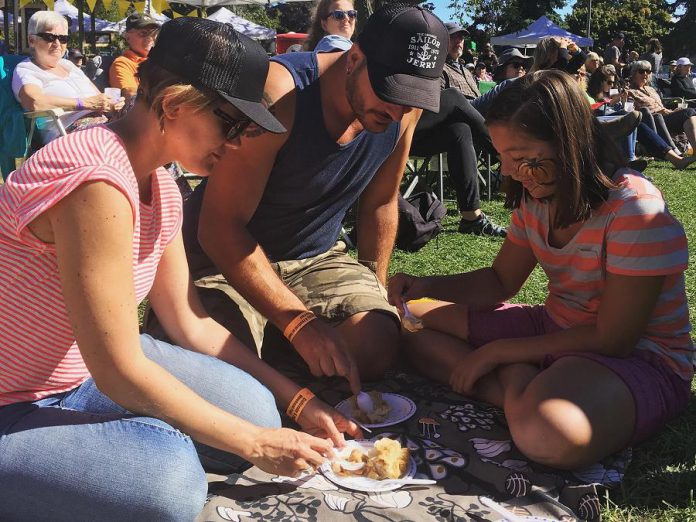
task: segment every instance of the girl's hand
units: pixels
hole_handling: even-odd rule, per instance
[[[273,429],[261,428],[255,439],[256,443],[250,455],[245,458],[267,473],[289,476],[295,476],[306,470],[315,469],[323,464],[332,452],[333,445],[331,441],[313,436],[309,434],[286,428]]]
[[[388,282],[388,300],[390,304],[397,307],[403,315],[403,303],[410,300],[427,296],[428,287],[427,278],[417,277],[402,273],[397,273],[390,278]]]
[[[342,447],[345,443],[344,433],[346,433],[354,438],[359,439],[363,438],[362,430],[353,422],[347,419],[336,410],[332,408],[318,398],[315,398],[307,403],[298,421],[304,431],[318,437],[329,438],[336,447]]]
[[[493,343],[489,343],[465,355],[453,371],[450,377],[450,385],[455,392],[467,395],[473,394],[476,383],[483,377],[493,371],[500,363],[491,348]]]

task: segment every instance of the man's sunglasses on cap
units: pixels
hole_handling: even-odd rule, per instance
[[[213,110],[213,114],[214,114],[223,121],[223,132],[226,136],[226,140],[230,141],[234,139],[244,132],[244,131],[251,122],[249,119],[235,119],[220,109],[217,108]]]
[[[57,40],[59,43],[64,45],[68,43],[69,35],[61,35],[50,33],[45,32],[41,32],[36,34],[36,35],[46,42],[51,43]]]
[[[329,12],[326,18],[333,18],[338,21],[342,21],[346,17],[352,20],[357,17],[357,10],[346,10],[348,11],[340,10],[335,10],[330,12]]]

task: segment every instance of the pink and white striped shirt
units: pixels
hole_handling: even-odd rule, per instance
[[[532,249],[541,267],[548,277],[548,296],[545,303],[546,310],[556,323],[564,328],[595,323],[605,284],[605,273],[629,276],[665,276],[663,287],[644,334],[637,344],[635,349],[652,351],[677,374],[685,380],[690,380],[694,372],[694,348],[689,333],[691,329],[688,314],[684,274],[688,261],[687,241],[683,227],[669,212],[659,190],[643,177],[624,169],[613,176],[620,188],[610,191],[609,199],[594,212],[568,244],[559,249],[549,245],[549,204],[527,196],[513,213],[507,237],[514,243]]]
[[[131,204],[134,219],[133,262],[135,293],[138,303],[146,297],[152,286],[160,258],[181,227],[182,213],[180,192],[166,169],[158,169],[152,177],[152,198],[150,204],[140,202],[137,182],[122,142],[114,133],[104,127],[94,127],[53,141],[33,156],[0,187],[0,342],[0,406],[16,402],[30,401],[75,388],[90,376],[78,349],[65,308],[54,245],[39,241],[26,226],[86,181],[105,181],[122,191]]]

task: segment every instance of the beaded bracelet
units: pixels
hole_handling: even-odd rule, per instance
[[[315,395],[312,391],[307,388],[301,388],[293,398],[287,408],[286,413],[293,421],[297,422],[302,412],[309,401],[313,399]]]
[[[81,110],[84,109],[84,105],[82,100],[79,98],[77,98],[76,101],[76,108],[77,110]]]
[[[284,329],[283,334],[291,344],[294,338],[299,332],[303,328],[312,321],[317,318],[313,312],[309,311],[304,311],[297,315]]]

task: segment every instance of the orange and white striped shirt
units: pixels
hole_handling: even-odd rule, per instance
[[[34,155],[0,187],[0,353],[0,406],[16,402],[30,401],[75,388],[90,376],[80,353],[67,315],[58,271],[55,247],[37,239],[26,226],[86,181],[105,181],[122,191],[132,205],[134,225],[133,250],[133,265],[135,292],[138,303],[146,297],[153,283],[159,261],[167,245],[173,240],[181,226],[182,214],[181,196],[175,182],[165,169],[158,169],[152,177],[152,199],[149,205],[140,201],[137,182],[122,142],[114,133],[104,127],[94,127],[53,141]]]
[[[550,317],[562,328],[595,324],[605,284],[605,273],[629,276],[666,276],[663,287],[644,334],[635,349],[654,351],[678,376],[690,381],[694,371],[694,347],[689,334],[691,330],[688,314],[684,275],[688,262],[687,240],[683,227],[669,212],[660,191],[643,177],[628,170],[621,170],[613,177],[620,187],[610,191],[609,199],[586,221],[570,242],[561,248],[549,246],[549,204],[529,197],[523,198],[520,207],[514,211],[507,236],[513,243],[532,249],[540,265],[548,277],[548,296],[544,305]]]

